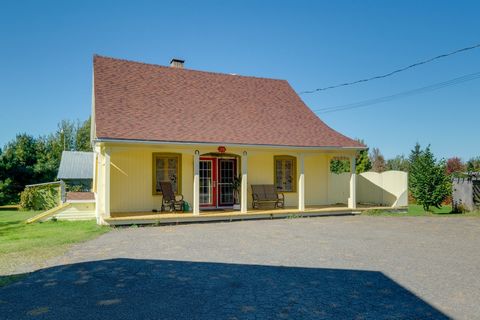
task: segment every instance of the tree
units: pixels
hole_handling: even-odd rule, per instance
[[[82,123],[66,120],[61,121],[58,125],[56,132],[52,133],[47,136],[41,136],[37,138],[26,134],[19,134],[0,151],[0,205],[11,203],[18,203],[19,198],[19,194],[25,187],[25,185],[38,183],[55,181],[57,174],[62,152],[64,150],[91,151],[90,140],[90,118]]]
[[[421,148],[420,144],[417,142],[414,147],[414,149],[412,149],[408,160],[411,167],[414,164],[421,154],[422,151]]]
[[[409,163],[408,159],[406,159],[404,155],[397,155],[395,158],[387,160],[386,167],[387,170],[395,170],[407,172],[409,171]]]
[[[350,161],[345,159],[332,159],[330,163],[330,171],[333,173],[338,174],[351,171],[350,170]]]
[[[370,160],[368,152],[368,148],[363,150],[362,150],[357,154],[356,159],[356,172],[357,174],[371,170],[372,166],[372,164]],[[358,140],[360,143],[365,144],[363,140]]]
[[[26,184],[35,183],[39,180],[34,169],[36,161],[36,155],[35,140],[32,136],[25,134],[18,134],[15,139],[6,145],[0,157],[0,190],[2,203],[10,203],[18,200],[19,194],[24,188]]]
[[[381,154],[379,149],[374,147],[370,155],[370,160],[372,164],[372,171],[377,172],[382,172],[386,170],[386,165],[384,156]]]
[[[440,209],[442,202],[451,194],[451,183],[450,179],[446,173],[445,167],[446,165],[444,160],[437,161],[428,146],[424,151],[416,148],[413,150],[410,158],[415,157],[410,169],[409,185],[410,191],[417,202],[422,205],[425,211],[429,211],[432,206]]]
[[[464,171],[465,171],[466,167],[465,165],[459,157],[453,157],[449,159],[448,159],[446,163],[446,171],[448,175],[451,175],[456,173],[460,173]]]
[[[467,167],[467,171],[472,172],[480,172],[480,157],[475,157],[468,160],[466,166]]]
[[[92,118],[88,118],[88,119],[78,126],[76,132],[75,149],[78,151],[92,151],[92,149],[90,141],[91,119]]]
[[[368,148],[360,151],[356,156],[356,172],[357,174],[368,171],[370,170],[372,166],[368,154]],[[347,159],[333,159],[330,163],[330,171],[334,173],[338,174],[346,172],[350,172],[350,161]],[[358,139],[357,141],[363,144],[365,144],[363,140]]]

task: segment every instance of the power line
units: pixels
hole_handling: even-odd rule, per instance
[[[443,58],[463,52],[475,49],[480,47],[480,43],[475,45],[463,48],[447,53],[436,56],[410,65],[390,72],[385,74],[375,76],[350,82],[343,83],[326,87],[319,88],[312,90],[299,92],[299,94],[309,94],[321,91],[347,86],[370,81],[378,79],[385,78],[404,71],[421,65],[426,64],[435,60]]]
[[[372,105],[386,102],[411,96],[425,93],[441,89],[447,87],[460,84],[466,82],[475,80],[480,78],[480,71],[475,73],[469,74],[442,82],[419,88],[406,91],[391,95],[386,96],[343,105],[321,108],[316,109],[312,109],[312,111],[318,114],[328,113],[347,110],[352,109],[364,107]]]

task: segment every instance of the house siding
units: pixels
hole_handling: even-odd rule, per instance
[[[198,146],[198,147],[145,146],[118,145],[109,147],[111,154],[110,185],[110,212],[131,212],[150,211],[154,209],[159,210],[161,206],[161,195],[154,195],[152,191],[152,153],[162,152],[177,153],[182,154],[182,188],[181,192],[184,196],[185,200],[192,205],[193,199],[193,160],[194,150],[199,150],[201,154],[217,151],[215,147]],[[305,156],[305,205],[324,205],[329,204],[329,160],[333,154],[322,151],[302,151]],[[299,151],[286,149],[253,149],[234,147],[227,147],[227,153],[240,155],[246,150],[248,155],[248,207],[251,208],[251,184],[274,184],[274,155],[288,155],[296,157],[298,162]],[[105,166],[104,162],[105,158],[102,151],[98,158],[98,171],[95,176],[98,180],[96,184],[99,213],[103,216],[105,206],[103,199],[104,186],[103,179]],[[286,192],[285,197],[285,205],[294,207],[298,205],[298,192]],[[299,165],[297,165],[297,180],[299,176]]]

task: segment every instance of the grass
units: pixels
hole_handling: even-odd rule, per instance
[[[436,208],[431,208],[431,212],[425,212],[421,205],[413,204],[408,205],[408,211],[406,212],[393,211],[388,209],[382,210],[372,210],[366,211],[362,213],[363,215],[378,216],[419,216],[442,217],[448,216],[453,217],[480,217],[480,211],[461,213],[451,213],[452,209],[450,205],[446,205],[441,207],[440,209]]]
[[[47,259],[63,253],[73,244],[94,238],[110,230],[109,227],[98,226],[94,220],[90,221],[50,221],[41,223],[25,224],[25,220],[39,213],[37,212],[12,211],[0,211],[0,274],[7,274],[12,273],[24,266],[33,265],[40,265]],[[9,276],[5,277],[0,277],[0,285],[8,283],[14,280],[16,276]]]

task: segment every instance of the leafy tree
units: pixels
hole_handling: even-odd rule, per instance
[[[89,118],[80,125],[78,127],[76,131],[76,136],[75,147],[77,151],[92,151],[90,140],[91,118]]]
[[[356,156],[356,172],[357,174],[368,171],[370,170],[372,166],[368,154],[368,148],[360,151]],[[350,161],[347,159],[333,159],[330,163],[330,171],[334,173],[338,174],[346,172],[350,172]],[[365,144],[364,141],[359,139],[358,142]]]
[[[438,161],[436,160],[429,146],[424,150],[415,148],[412,153],[410,158],[414,157],[414,161],[411,165],[410,171],[409,186],[411,193],[418,203],[422,205],[425,211],[429,211],[432,206],[440,209],[442,202],[451,194],[451,183],[450,179],[446,173],[445,167],[446,165],[444,160]]]
[[[2,203],[10,203],[16,200],[26,184],[38,182],[38,178],[35,173],[34,166],[36,162],[36,155],[35,140],[32,136],[25,134],[18,134],[15,139],[6,145],[0,157],[0,190]]]
[[[60,147],[61,143],[54,135],[50,135],[46,137],[39,137],[36,142],[36,155],[37,161],[34,167],[34,171],[42,182],[55,181],[61,157],[62,148]]]
[[[467,171],[472,172],[480,172],[480,157],[476,157],[469,159],[467,162]]]
[[[449,159],[448,159],[446,163],[446,171],[448,175],[451,175],[456,173],[460,173],[464,171],[465,171],[466,166],[465,165],[459,157],[453,157]]]
[[[332,159],[330,163],[330,170],[332,173],[341,174],[339,173],[349,172],[350,170],[350,161],[345,159]]]
[[[58,125],[57,131],[55,134],[58,140],[56,141],[61,143],[62,150],[68,150],[66,151],[76,150],[75,141],[76,143],[76,133],[78,125],[74,121],[66,120],[62,120]]]
[[[379,149],[377,148],[373,148],[372,152],[370,155],[370,160],[372,164],[372,171],[377,172],[382,172],[386,170],[386,164],[384,156],[381,154]]]
[[[49,135],[36,138],[26,134],[20,134],[0,151],[0,205],[11,203],[18,203],[19,199],[19,193],[24,190],[25,185],[38,183],[55,181],[63,150],[91,151],[90,142],[90,118],[82,123],[66,120],[61,121],[58,125],[56,132]]]
[[[357,154],[356,161],[356,172],[357,174],[371,170],[372,166],[372,164],[370,160],[368,152],[368,148],[363,150],[362,150]],[[365,144],[363,140],[357,140],[363,144]]]
[[[389,170],[396,170],[401,171],[408,172],[410,164],[408,159],[406,159],[404,155],[397,155],[395,158],[387,160],[386,165],[386,169]]]
[[[9,203],[10,201],[11,196],[9,194],[10,184],[11,186],[12,181],[10,178],[6,178],[4,181],[0,180],[0,204]]]

